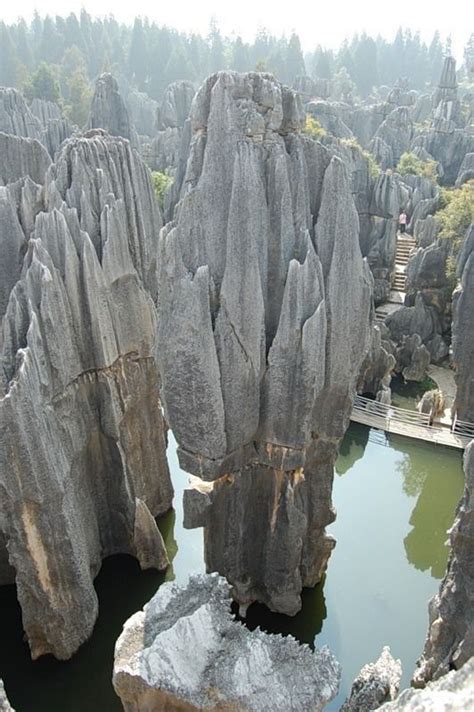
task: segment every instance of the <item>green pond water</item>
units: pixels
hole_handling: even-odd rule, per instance
[[[427,601],[437,590],[447,563],[446,531],[452,524],[455,507],[463,488],[461,452],[383,434],[352,423],[342,444],[334,480],[333,500],[338,513],[337,520],[328,530],[337,539],[324,582],[314,589],[303,591],[303,609],[294,619],[272,614],[262,606],[253,604],[248,613],[248,626],[294,635],[301,641],[317,646],[328,645],[344,667],[340,695],[326,709],[337,710],[347,693],[352,680],[362,665],[377,658],[383,645],[389,645],[395,657],[401,657],[404,670],[403,684],[408,684],[416,660],[422,649],[427,628]],[[185,582],[189,573],[203,570],[202,530],[187,531],[182,528],[181,494],[188,477],[179,470],[172,440],[169,455],[176,493],[174,510],[159,522],[174,566],[166,575],[141,571],[132,557],[114,556],[105,561],[96,582],[100,605],[100,615],[92,637],[69,662],[58,662],[49,656],[32,663],[22,631],[20,611],[13,586],[0,587],[0,673],[13,706],[20,712],[117,712],[122,708],[111,684],[114,644],[126,619],[145,604],[163,581],[172,578]]]

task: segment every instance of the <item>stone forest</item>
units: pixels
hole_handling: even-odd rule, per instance
[[[392,45],[363,35],[334,52],[321,49],[305,57],[295,34],[287,42],[261,31],[253,44],[223,37],[215,25],[206,40],[137,20],[131,27],[82,13],[0,24],[0,380],[0,710],[21,712],[114,711],[342,712],[474,710],[474,34],[459,61],[437,34],[429,47],[401,29]]]

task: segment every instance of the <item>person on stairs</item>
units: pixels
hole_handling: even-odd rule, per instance
[[[407,216],[404,210],[402,208],[402,211],[399,216],[399,231],[402,235],[406,232],[407,222]]]

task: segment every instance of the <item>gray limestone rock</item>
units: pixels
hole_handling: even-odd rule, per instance
[[[458,175],[456,179],[455,187],[458,188],[466,182],[474,179],[474,152],[466,154],[459,169]]]
[[[193,575],[185,586],[165,582],[145,607],[126,622],[115,648],[113,684],[126,712],[152,710],[209,710],[261,712],[273,712],[277,710],[319,712],[336,695],[340,677],[340,666],[327,647],[312,652],[307,645],[300,645],[291,636],[269,635],[258,629],[251,632],[232,616],[230,608],[230,587],[222,577],[212,575]]]
[[[300,97],[267,74],[220,72],[207,80],[194,98],[191,122],[194,131],[181,198],[172,221],[161,231],[158,350],[165,415],[178,441],[180,465],[204,482],[197,493],[186,492],[187,524],[205,523],[205,565],[229,578],[236,598],[243,606],[259,599],[275,610],[293,614],[299,609],[301,588],[318,582],[334,543],[323,531],[333,517],[330,496],[336,447],[347,426],[359,369],[369,345],[372,281],[368,266],[362,259],[358,241],[359,224],[348,175],[343,162],[319,143],[299,133],[304,119]]]
[[[406,272],[407,291],[415,290],[420,291],[426,289],[438,289],[449,286],[449,280],[446,273],[446,265],[450,252],[451,248],[449,240],[443,239],[438,239],[437,241],[429,245],[425,248],[421,247],[411,254],[407,267]]]
[[[348,118],[349,126],[351,130],[362,147],[368,148],[370,143],[376,134],[379,128],[393,108],[388,102],[378,104],[374,104],[369,106],[362,106],[357,108],[351,112]]]
[[[41,141],[47,149],[52,159],[63,143],[68,138],[75,132],[76,128],[68,119],[64,118],[49,119],[43,132]]]
[[[0,678],[0,712],[15,712],[11,706],[6,695],[3,682]]]
[[[190,114],[192,101],[196,92],[194,85],[190,81],[182,80],[170,84],[166,89],[162,100],[157,111],[157,126],[158,130],[163,130],[167,128],[176,128],[183,127]]]
[[[354,136],[351,130],[346,124],[344,120],[346,114],[344,105],[335,102],[319,100],[309,102],[306,107],[307,112],[318,121],[325,131],[340,139],[352,139]]]
[[[28,177],[6,186],[0,186],[0,325],[6,310],[10,293],[15,284],[20,277],[23,259],[26,252],[28,240],[33,229],[36,216],[43,208],[43,192],[40,186],[32,182]],[[0,347],[2,341],[0,336]]]
[[[458,419],[474,423],[474,327],[472,318],[474,306],[474,228],[472,224],[464,241],[464,247],[459,256],[458,273],[460,284],[453,294],[453,321],[452,325],[453,341],[453,360],[456,371],[456,396],[454,406]]]
[[[409,109],[403,106],[394,109],[381,124],[375,133],[374,138],[383,140],[386,145],[391,149],[393,158],[393,167],[397,165],[403,153],[408,152],[413,134],[413,127],[411,122]]]
[[[138,147],[138,140],[127,109],[125,104],[120,94],[116,79],[109,73],[103,73],[97,78],[89,116],[86,129],[102,129],[114,136],[120,136],[131,141],[134,146]]]
[[[380,656],[375,663],[369,663],[362,668],[352,684],[350,696],[342,706],[339,712],[369,712],[378,708],[386,702],[393,700],[397,697],[402,671],[401,660],[395,660],[391,654],[389,647],[384,647]]]
[[[31,111],[39,120],[45,129],[50,120],[54,120],[61,119],[61,111],[58,105],[54,102],[49,101],[37,98],[34,98],[30,107]]]
[[[0,167],[0,186],[12,183],[27,176],[36,183],[43,184],[45,179],[46,172],[51,162],[50,156],[44,146],[36,139],[22,137],[0,132],[0,154],[1,158]]]
[[[25,100],[18,90],[11,88],[0,87],[0,132],[22,137],[31,138],[41,140],[42,126],[40,121],[32,112],[27,105]]]
[[[97,614],[97,596],[92,583],[105,556],[121,552],[136,556],[142,568],[167,566],[164,544],[153,517],[169,509],[173,493],[166,460],[166,429],[159,398],[159,378],[154,356],[156,345],[156,308],[150,292],[156,287],[156,253],[152,250],[161,221],[147,170],[126,140],[94,134],[67,142],[48,174],[45,190],[45,211],[37,213],[31,236],[20,210],[11,215],[12,224],[30,239],[19,279],[11,291],[3,323],[3,343],[0,355],[0,544],[7,549],[9,566],[13,568],[25,631],[33,658],[50,652],[62,660],[70,657],[91,633]]]
[[[131,120],[139,135],[152,137],[156,132],[157,111],[159,106],[158,102],[151,98],[145,93],[133,90],[128,93],[126,101],[127,106]]]
[[[453,670],[435,681],[429,683],[424,689],[420,690],[409,688],[403,691],[395,701],[386,703],[378,709],[384,712],[439,712],[466,712],[474,708],[474,659],[470,659],[460,670]]]
[[[293,89],[301,95],[304,102],[306,103],[311,100],[317,98],[324,99],[328,99],[331,92],[330,82],[328,79],[320,78],[314,78],[302,75],[296,77],[293,83]]]
[[[468,665],[468,660],[474,656],[474,621],[473,617],[474,603],[474,440],[465,449],[464,460],[465,486],[463,496],[458,506],[454,523],[449,533],[451,548],[451,553],[447,572],[438,592],[429,603],[429,629],[423,653],[417,664],[413,680],[414,686],[423,687],[429,680],[437,680],[453,669],[458,669]]]
[[[422,94],[417,97],[415,104],[412,107],[410,111],[411,120],[415,124],[423,124],[428,121],[431,117],[432,107],[432,98],[430,94]]]

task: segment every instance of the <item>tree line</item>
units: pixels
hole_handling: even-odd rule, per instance
[[[392,86],[399,77],[408,77],[411,88],[422,89],[438,80],[444,56],[451,52],[449,37],[444,42],[437,31],[428,45],[409,30],[399,29],[392,41],[362,34],[344,42],[337,51],[318,46],[305,56],[298,36],[294,33],[289,37],[276,37],[263,29],[259,30],[253,42],[244,42],[241,37],[224,37],[215,23],[211,22],[208,35],[186,34],[138,17],[131,26],[118,22],[114,17],[94,18],[83,9],[78,16],[72,13],[65,17],[42,17],[36,13],[29,25],[23,18],[10,25],[0,22],[0,85],[18,87],[30,98],[36,96],[60,102],[75,121],[81,123],[90,99],[92,82],[101,71],[111,71],[141,91],[146,91],[153,99],[160,99],[166,86],[173,81],[185,79],[198,83],[214,71],[228,68],[239,71],[259,70],[272,72],[283,82],[290,84],[300,75],[350,82],[356,94],[363,98],[368,96],[374,87],[382,85]],[[474,35],[472,35],[465,52],[465,67],[474,64]]]

